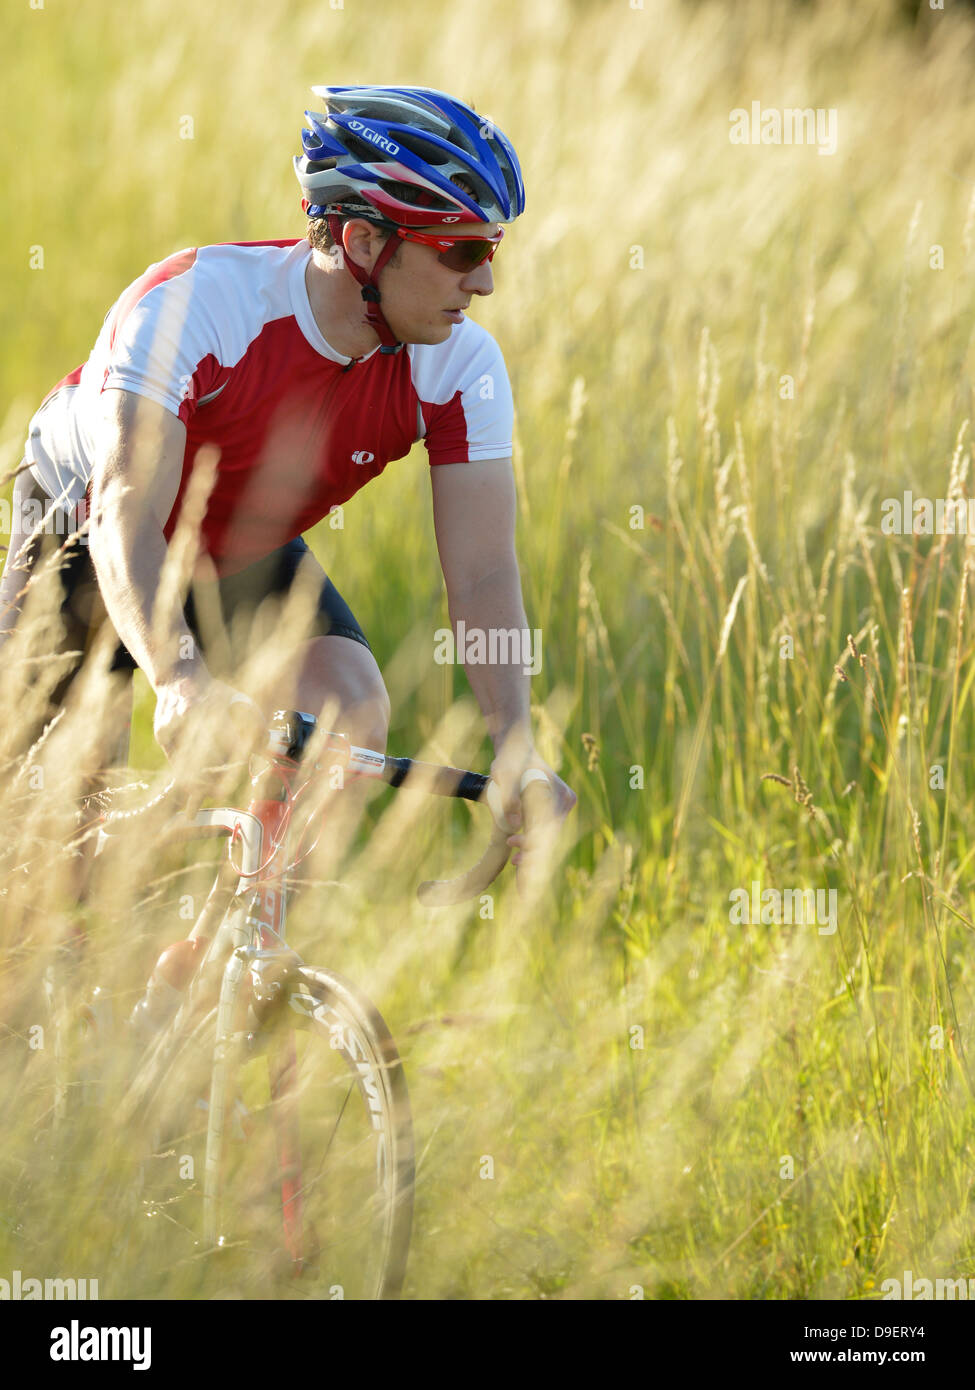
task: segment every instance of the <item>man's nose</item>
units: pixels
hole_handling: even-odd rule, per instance
[[[493,293],[494,286],[492,269],[489,261],[485,261],[480,265],[476,267],[466,275],[461,282],[461,287],[465,292],[485,296]]]

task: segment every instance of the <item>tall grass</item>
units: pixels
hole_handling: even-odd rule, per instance
[[[510,882],[499,888],[492,917],[420,909],[414,881],[472,854],[466,813],[385,795],[373,804],[339,886],[309,891],[295,905],[294,937],[307,958],[342,969],[376,999],[404,1048],[418,1139],[418,1207],[407,1295],[427,1297],[875,1298],[887,1276],[973,1277],[973,866],[972,549],[964,537],[887,536],[879,529],[883,497],[967,495],[971,488],[974,181],[970,19],[948,11],[906,28],[895,5],[606,3],[366,5],[138,3],[22,12],[12,23],[4,180],[3,469],[15,466],[27,417],[45,390],[85,357],[108,304],[145,265],[186,244],[301,234],[289,161],[308,84],[331,80],[399,81],[455,90],[497,120],[523,152],[530,206],[497,259],[497,293],[477,314],[503,345],[516,394],[519,547],[530,624],[544,630],[544,669],[532,688],[541,749],[580,795],[553,904],[527,916]],[[103,1295],[181,1296],[188,1275],[154,1260],[151,1230],[128,1265],[105,1193],[127,1170],[108,1129],[67,1175],[46,1176],[30,1131],[32,992],[49,942],[79,917],[91,933],[86,970],[126,1003],[178,923],[180,865],[153,866],[151,844],[77,909],[63,846],[98,700],[97,682],[40,753],[45,786],[9,765],[3,799],[4,1005],[0,1267],[101,1277]],[[311,542],[369,633],[394,702],[390,748],[486,768],[490,752],[463,676],[432,663],[433,631],[447,620],[420,450],[353,500],[342,532],[321,527]],[[839,151],[729,144],[728,113],[751,104],[837,108]],[[729,894],[758,880],[765,887],[836,888],[839,927],[732,924]],[[25,714],[24,668],[5,651],[1,692],[8,735]],[[151,933],[131,906],[140,882],[163,873],[159,912]],[[133,759],[154,767],[142,691]],[[44,650],[41,605],[19,658]],[[337,877],[326,848],[309,876]],[[28,248],[41,244],[45,269],[28,271]]]

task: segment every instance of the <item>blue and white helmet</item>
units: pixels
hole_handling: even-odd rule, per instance
[[[326,114],[305,112],[310,128],[301,131],[304,154],[294,158],[295,171],[303,192],[303,205],[310,218],[344,213],[399,226],[465,225],[488,222],[510,223],[525,210],[525,191],[519,162],[511,142],[500,130],[463,103],[435,89],[356,85],[312,87],[326,105]]]

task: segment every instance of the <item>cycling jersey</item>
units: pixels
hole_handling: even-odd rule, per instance
[[[216,479],[202,524],[201,541],[219,576],[237,572],[310,528],[423,438],[431,466],[512,455],[512,396],[501,352],[486,330],[467,318],[437,345],[407,345],[394,355],[374,351],[354,360],[333,350],[319,331],[307,294],[305,274],[311,252],[307,240],[219,244],[183,250],[148,268],[110,308],[88,361],[56,385],[32,419],[24,456],[44,491],[67,508],[82,501],[91,476],[101,391],[118,387],[148,398],[179,416],[188,430],[181,483],[163,534],[172,536],[198,451],[213,444],[219,451]]]

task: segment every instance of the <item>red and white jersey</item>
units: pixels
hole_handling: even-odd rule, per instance
[[[305,272],[311,252],[307,240],[208,245],[183,250],[150,267],[110,308],[88,361],[55,386],[32,419],[25,453],[33,474],[49,495],[67,505],[81,501],[91,476],[101,391],[116,387],[145,396],[178,415],[188,429],[182,480],[164,535],[171,537],[197,454],[202,446],[217,446],[217,474],[202,528],[202,542],[220,574],[231,574],[310,528],[423,438],[431,466],[512,455],[513,400],[503,358],[494,339],[468,318],[440,345],[408,345],[392,356],[375,350],[355,362],[332,349],[319,330],[306,293]]]

